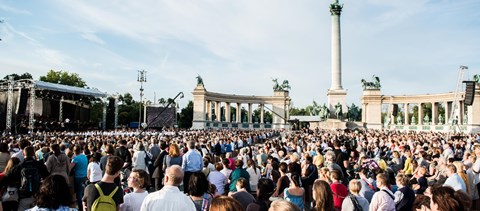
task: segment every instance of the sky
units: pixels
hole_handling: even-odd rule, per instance
[[[304,107],[315,102],[322,104],[327,102],[327,91],[331,84],[331,18],[328,0],[243,0],[239,1],[215,0],[152,0],[130,1],[111,0],[99,1],[89,0],[79,1],[45,0],[32,1],[0,0],[0,54],[0,75],[29,72],[37,79],[52,69],[78,73],[89,86],[111,94],[130,92],[138,101],[140,84],[137,80],[138,70],[147,70],[147,81],[144,85],[144,96],[151,101],[161,98],[174,98],[181,90],[186,95],[179,102],[181,108],[194,98],[191,93],[195,87],[197,73],[201,76],[208,91],[230,94],[265,96],[273,95],[272,78],[290,81],[290,94],[294,107]],[[344,5],[341,17],[342,55],[342,85],[347,91],[347,104],[361,105],[362,91],[360,79],[372,80],[372,74],[380,77],[383,95],[412,95],[455,91],[460,65],[468,66],[464,79],[469,79],[475,74],[480,74],[480,1],[476,0],[339,0]]]

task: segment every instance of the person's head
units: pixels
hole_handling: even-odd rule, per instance
[[[342,180],[342,178],[341,173],[337,170],[335,169],[331,171],[330,174],[330,179],[333,181],[338,181]]]
[[[272,202],[268,211],[300,211],[299,207],[292,203],[292,202],[281,199],[280,200],[276,200]]]
[[[376,183],[379,188],[386,187],[389,185],[388,181],[388,176],[386,174],[382,173],[381,173],[376,176]]]
[[[465,169],[463,162],[459,161],[455,161],[454,163],[453,161],[453,165],[456,167],[456,173],[460,173],[458,174],[464,173],[464,167]]]
[[[279,170],[280,172],[285,174],[286,173],[288,172],[288,165],[284,162],[283,162],[279,164]]]
[[[61,154],[61,152],[59,144],[51,144],[50,147],[52,152],[57,156]]]
[[[430,210],[430,197],[426,196],[427,195],[418,194],[415,198],[415,200],[412,208],[416,210],[417,211],[425,211]]]
[[[348,187],[350,192],[355,195],[358,195],[360,191],[362,186],[361,187],[361,182],[358,180],[355,179],[350,181]]]
[[[137,147],[137,150],[140,151],[145,151],[145,146],[141,143],[139,143]]]
[[[403,187],[409,185],[410,178],[406,175],[402,173],[398,173],[400,174],[397,174],[396,179],[396,184]]]
[[[204,173],[202,172],[196,172],[192,174],[189,180],[189,195],[194,196],[202,196],[208,191],[209,187],[209,183]]]
[[[16,157],[11,157],[7,163],[6,168],[5,166],[4,172],[5,174],[9,173],[12,168],[19,164],[20,164],[20,159]]]
[[[101,153],[97,152],[94,152],[92,156],[90,157],[89,162],[98,162],[100,161],[102,156]]]
[[[241,177],[236,181],[236,188],[237,190],[241,189],[245,189],[247,185],[247,180],[245,178]]]
[[[193,141],[188,141],[187,144],[188,149],[191,150],[195,149],[195,142]]]
[[[222,164],[225,168],[230,169],[229,167],[230,163],[229,159],[225,158],[223,159],[222,160]]]
[[[447,167],[446,172],[447,176],[450,176],[456,173],[457,171],[457,167],[456,169],[455,165],[451,164],[448,164]]]
[[[110,154],[111,155],[115,153],[115,149],[113,145],[111,144],[107,144],[105,147],[105,152],[106,154]]]
[[[259,179],[257,187],[257,198],[260,200],[268,200],[275,190],[275,186],[272,180],[270,179],[264,178],[260,178],[262,179]]]
[[[235,167],[239,169],[243,168],[243,164],[244,164],[242,160],[238,159],[239,160],[235,160]]]
[[[174,143],[170,144],[170,146],[168,152],[170,157],[176,157],[180,156],[180,150],[178,145]]]
[[[140,169],[133,169],[129,177],[128,178],[128,186],[134,188],[142,188],[142,189],[146,187],[150,184],[150,178],[149,174],[145,171]]]
[[[19,141],[18,145],[20,150],[22,150],[31,145],[31,144],[28,140],[24,139],[23,139]]]
[[[168,185],[174,186],[178,186],[182,183],[184,175],[183,169],[178,165],[172,165],[166,169],[165,176],[165,184]]]
[[[69,206],[72,201],[72,195],[70,194],[66,180],[63,176],[54,174],[47,177],[43,181],[37,194],[35,197],[35,204],[39,207],[45,208],[58,209],[60,205],[65,206]]]
[[[333,163],[334,162],[335,154],[333,151],[327,151],[325,155],[325,161],[329,163]]]
[[[223,165],[221,163],[217,162],[217,164],[216,162],[214,166],[216,171],[219,171],[223,170]]]
[[[118,176],[118,175],[124,164],[124,163],[123,159],[117,156],[109,156],[107,159],[107,161],[105,169],[105,174],[109,175],[110,176]]]
[[[29,157],[31,158],[35,156],[35,154],[34,147],[30,146],[28,146],[23,149],[25,157]]]
[[[301,181],[300,183],[301,179],[300,176],[297,174],[291,174],[290,178],[290,182],[292,183],[289,183],[295,186],[296,187],[300,187],[301,185]]]
[[[118,144],[123,146],[127,145],[127,141],[124,139],[120,139],[122,140],[118,141]]]
[[[476,155],[480,155],[480,144],[475,144],[474,147],[474,152]]]
[[[430,209],[433,211],[456,210],[459,211],[464,210],[464,206],[462,204],[455,196],[455,190],[452,188],[448,186],[439,186],[441,187],[432,188],[431,190]]]
[[[74,146],[73,150],[75,155],[78,155],[82,153],[82,149],[81,145],[78,145],[78,144]]]
[[[315,210],[333,210],[333,193],[329,184],[326,182],[322,180],[316,180],[313,185],[312,189],[313,193],[312,194],[313,198],[315,201]]]
[[[164,141],[163,140],[160,144],[160,148],[161,150],[165,150],[168,146],[168,144]]]
[[[240,203],[236,200],[230,197],[226,196],[218,196],[213,199],[211,203],[210,211],[233,211],[244,210],[244,209]]]

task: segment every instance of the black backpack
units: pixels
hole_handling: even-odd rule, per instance
[[[21,170],[21,184],[19,190],[19,192],[20,198],[24,198],[33,196],[33,194],[38,192],[40,185],[40,174],[37,166],[34,160],[30,160],[28,161],[24,161],[21,165],[22,169]]]
[[[351,199],[354,209],[353,211],[361,211],[363,210],[357,199],[354,195],[350,194],[349,197]]]

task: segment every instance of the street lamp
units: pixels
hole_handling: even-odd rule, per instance
[[[142,118],[142,114],[143,98],[143,91],[144,91],[143,87],[143,83],[146,82],[147,82],[146,77],[146,71],[144,70],[138,70],[138,72],[137,81],[140,82],[141,85],[140,90],[140,99],[139,114],[139,118],[138,127],[140,130],[141,126]]]

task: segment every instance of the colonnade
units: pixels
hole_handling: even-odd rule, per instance
[[[275,128],[285,128],[289,127],[288,120],[288,112],[291,99],[290,99],[288,91],[274,91],[274,96],[258,96],[236,95],[208,92],[205,88],[203,84],[198,84],[192,93],[194,100],[194,109],[193,128],[197,129],[212,128],[237,128],[252,129]],[[259,120],[254,122],[253,115],[253,107],[257,105],[260,110],[260,116]],[[271,122],[267,122],[265,116],[266,109],[272,114],[272,118]],[[247,105],[247,115],[242,117],[242,106]],[[232,106],[237,111],[233,114],[231,114],[231,110]],[[270,109],[267,105],[272,107]],[[222,115],[222,110],[224,111]]]
[[[458,93],[457,97],[455,93],[412,95],[391,96],[382,95],[379,89],[371,89],[369,90],[364,90],[362,98],[362,120],[367,128],[381,129],[417,130],[421,131],[425,130],[430,131],[447,131],[452,129],[446,125],[454,125],[466,132],[475,132],[480,131],[480,114],[473,111],[479,111],[480,107],[480,90],[475,91],[476,101],[471,105],[465,105],[464,98],[464,93]],[[418,106],[417,115],[411,115],[414,106]],[[424,109],[427,107],[431,109]]]

